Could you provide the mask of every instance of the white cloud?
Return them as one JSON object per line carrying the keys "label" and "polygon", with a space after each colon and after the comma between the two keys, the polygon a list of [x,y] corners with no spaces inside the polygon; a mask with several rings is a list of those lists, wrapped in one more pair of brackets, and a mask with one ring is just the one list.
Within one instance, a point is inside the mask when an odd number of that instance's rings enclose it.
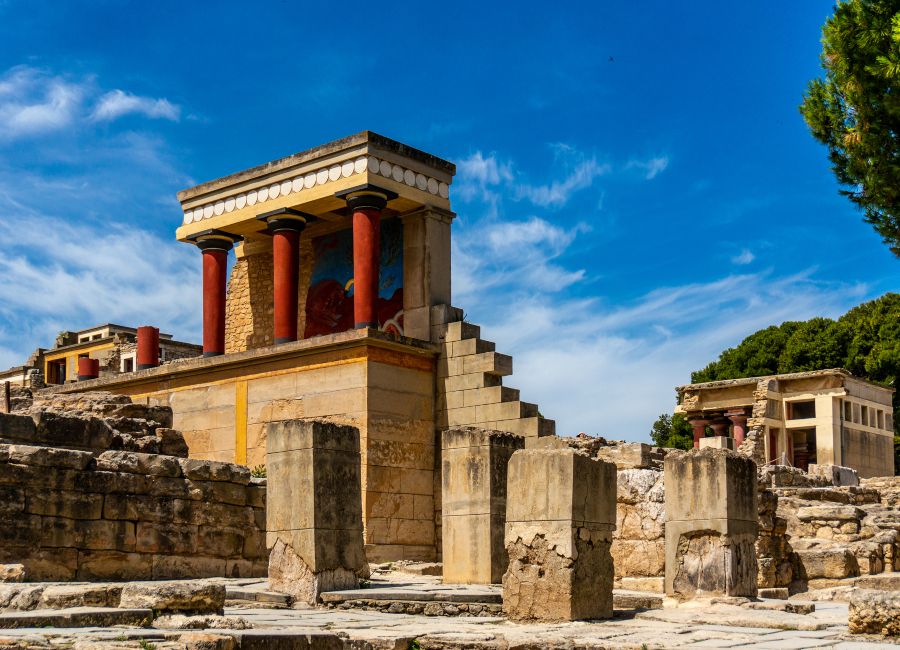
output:
{"label": "white cloud", "polygon": [[9,139],[55,131],[71,125],[78,112],[86,90],[83,86],[26,66],[19,66],[9,70],[0,79],[0,139]]}
{"label": "white cloud", "polygon": [[486,157],[480,150],[461,161],[458,165],[458,174],[455,185],[455,195],[464,201],[479,199],[488,203],[494,203],[498,198],[496,188],[503,183],[507,183],[513,180],[512,164],[500,162],[493,153]]}
{"label": "white cloud", "polygon": [[537,206],[556,208],[564,206],[575,192],[590,187],[596,177],[607,173],[612,169],[608,164],[600,164],[595,158],[580,161],[575,167],[573,171],[562,180],[555,180],[545,185],[523,185],[518,188],[518,197],[527,199]]}
{"label": "white cloud", "polygon": [[630,161],[626,167],[627,169],[636,168],[644,172],[646,180],[651,180],[661,173],[666,170],[669,164],[669,158],[666,156],[658,156],[644,161],[634,160]]}
{"label": "white cloud", "polygon": [[116,89],[105,94],[100,98],[91,115],[92,119],[99,121],[110,121],[131,113],[141,114],[150,118],[176,121],[180,120],[180,108],[165,99],[156,99],[138,96]]}
{"label": "white cloud", "polygon": [[[9,69],[0,78],[0,141],[57,132],[63,129],[75,129],[88,122],[111,121],[131,113],[151,118],[179,121],[181,108],[167,100],[138,96],[117,89],[98,96],[100,92],[94,79],[90,77],[76,80],[44,71],[37,68],[22,65]],[[92,111],[87,108],[96,98],[96,104]]]}
{"label": "white cloud", "polygon": [[747,248],[743,248],[739,254],[731,258],[732,263],[739,265],[746,265],[752,263],[755,259],[755,255]]}
{"label": "white cloud", "polygon": [[0,208],[5,217],[0,220],[0,237],[7,243],[0,261],[0,320],[4,325],[0,338],[0,350],[7,348],[1,358],[8,360],[11,350],[18,348],[19,364],[33,347],[50,344],[58,331],[109,322],[120,322],[127,325],[153,324],[188,340],[198,340],[200,333],[200,262],[198,253],[190,246],[163,239],[136,226],[112,224],[98,225],[44,216],[4,201]]}

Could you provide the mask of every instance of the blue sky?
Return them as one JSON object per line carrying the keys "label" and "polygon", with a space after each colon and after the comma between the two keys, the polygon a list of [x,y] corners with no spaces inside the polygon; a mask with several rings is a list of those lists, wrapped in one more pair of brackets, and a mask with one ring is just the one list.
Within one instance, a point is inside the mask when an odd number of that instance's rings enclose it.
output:
{"label": "blue sky", "polygon": [[831,11],[831,2],[751,3],[381,3],[237,2],[233,3],[23,2],[0,0],[0,327],[0,367],[17,364],[38,345],[50,345],[56,332],[106,322],[155,323],[187,340],[200,339],[199,254],[172,238],[181,216],[174,194],[185,187],[368,128],[458,163],[451,199],[459,216],[454,226],[454,300],[501,350],[515,354],[515,375],[508,379],[567,435],[581,431],[626,439],[644,439],[654,418],[674,405],[673,387],[752,331],[784,320],[833,315],[897,287],[898,263],[837,189],[823,148],[810,137],[797,110],[806,82],[819,73],[820,28]]}

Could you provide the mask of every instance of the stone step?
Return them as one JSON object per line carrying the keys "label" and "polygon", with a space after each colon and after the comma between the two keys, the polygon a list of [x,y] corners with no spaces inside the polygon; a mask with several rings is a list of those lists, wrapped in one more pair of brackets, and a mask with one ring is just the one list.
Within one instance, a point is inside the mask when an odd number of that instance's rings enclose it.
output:
{"label": "stone step", "polygon": [[659,609],[663,607],[663,595],[656,593],[625,590],[614,590],[613,595],[613,606],[615,610],[654,609]]}
{"label": "stone step", "polygon": [[459,406],[478,406],[497,403],[518,401],[520,398],[520,390],[501,385],[462,391],[462,404]]}
{"label": "stone step", "polygon": [[470,338],[450,343],[449,357],[457,358],[487,352],[494,352],[496,349],[496,343],[479,338]]}
{"label": "stone step", "polygon": [[544,418],[536,417],[523,418],[497,421],[492,421],[481,424],[485,428],[512,433],[528,437],[542,437],[555,435],[555,421]]}
{"label": "stone step", "polygon": [[238,586],[226,586],[225,602],[226,606],[234,606],[235,604],[254,603],[267,607],[284,608],[290,607],[291,602],[289,597],[285,594],[261,589],[254,589]]}
{"label": "stone step", "polygon": [[461,588],[455,589],[428,589],[414,590],[407,588],[376,587],[372,588],[324,592],[320,595],[322,602],[336,604],[351,601],[412,602],[478,603],[486,605],[502,604],[502,594],[499,589],[492,591]]}
{"label": "stone step", "polygon": [[538,417],[538,406],[535,404],[524,402],[518,401],[500,402],[490,404],[475,406],[475,422],[489,422],[511,420],[525,418]]}
{"label": "stone step", "polygon": [[437,381],[443,384],[443,391],[447,393],[458,391],[477,389],[488,387],[496,387],[502,385],[502,378],[497,375],[484,372],[474,372],[470,373],[440,378]]}
{"label": "stone step", "polygon": [[457,321],[446,324],[446,330],[443,337],[444,343],[450,343],[468,339],[476,339],[480,337],[480,327],[474,324],[462,321]]}
{"label": "stone step", "polygon": [[513,361],[511,356],[495,352],[481,352],[483,353],[470,355],[463,358],[462,374],[482,372],[491,375],[502,376],[507,376],[513,374]]}
{"label": "stone step", "polygon": [[154,618],[152,609],[93,607],[78,607],[69,609],[20,611],[0,613],[0,629],[37,628],[109,627],[114,626],[130,626],[147,627]]}

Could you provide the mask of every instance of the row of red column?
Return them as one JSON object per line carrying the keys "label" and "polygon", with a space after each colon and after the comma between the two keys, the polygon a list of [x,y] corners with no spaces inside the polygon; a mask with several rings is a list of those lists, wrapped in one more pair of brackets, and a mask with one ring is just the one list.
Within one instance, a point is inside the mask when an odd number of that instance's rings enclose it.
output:
{"label": "row of red column", "polygon": [[700,444],[700,440],[706,436],[706,426],[712,427],[715,436],[727,436],[729,425],[733,426],[733,437],[735,441],[735,447],[739,447],[743,443],[746,433],[746,425],[748,417],[744,411],[738,411],[725,413],[725,419],[695,418],[691,418],[689,421],[693,429],[693,447],[698,448]]}
{"label": "row of red column", "polygon": [[[371,185],[364,185],[337,193],[336,197],[344,199],[351,212],[353,235],[354,292],[354,319],[356,328],[377,327],[376,306],[380,266],[380,224],[381,214],[388,201],[397,197],[396,193]],[[257,216],[267,225],[267,232],[273,237],[274,338],[276,344],[297,340],[299,265],[299,238],[306,225],[314,216],[287,207]],[[225,315],[227,254],[240,237],[220,230],[208,230],[194,235],[192,239],[203,254],[203,356],[215,356],[223,354],[225,349]]]}

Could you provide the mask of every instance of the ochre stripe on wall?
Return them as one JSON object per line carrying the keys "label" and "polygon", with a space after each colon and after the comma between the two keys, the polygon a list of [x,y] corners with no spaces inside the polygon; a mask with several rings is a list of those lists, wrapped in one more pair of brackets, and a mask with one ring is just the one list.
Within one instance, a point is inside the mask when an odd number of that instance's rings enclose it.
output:
{"label": "ochre stripe on wall", "polygon": [[235,383],[235,457],[234,462],[240,464],[246,464],[247,460],[247,428],[248,400],[248,382],[245,380],[240,380]]}

